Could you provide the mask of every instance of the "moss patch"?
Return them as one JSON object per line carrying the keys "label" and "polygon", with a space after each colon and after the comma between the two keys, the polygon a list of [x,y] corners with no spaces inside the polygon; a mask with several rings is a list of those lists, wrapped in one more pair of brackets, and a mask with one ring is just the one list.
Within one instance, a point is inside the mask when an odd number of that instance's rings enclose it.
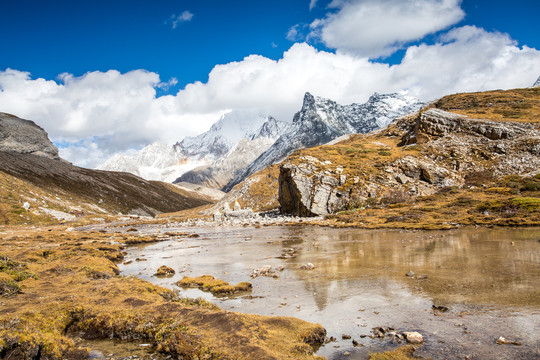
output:
{"label": "moss patch", "polygon": [[369,360],[406,360],[423,359],[414,355],[415,348],[409,344],[408,346],[404,346],[396,349],[392,351],[389,351],[381,353],[374,353],[369,355]]}
{"label": "moss patch", "polygon": [[248,282],[241,282],[234,286],[223,280],[214,278],[212,275],[204,275],[197,277],[185,277],[179,281],[174,284],[181,287],[194,287],[199,288],[204,291],[208,291],[217,296],[222,295],[231,295],[236,294],[242,292],[247,292],[252,290],[252,284]]}
{"label": "moss patch", "polygon": [[155,276],[162,277],[167,277],[172,276],[175,274],[175,270],[167,266],[163,265],[159,267],[155,275]]}

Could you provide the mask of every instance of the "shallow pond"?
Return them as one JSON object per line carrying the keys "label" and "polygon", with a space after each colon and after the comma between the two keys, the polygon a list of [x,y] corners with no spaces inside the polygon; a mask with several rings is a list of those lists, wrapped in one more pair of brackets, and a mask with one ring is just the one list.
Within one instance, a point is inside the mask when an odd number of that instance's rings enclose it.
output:
{"label": "shallow pond", "polygon": [[[388,350],[400,345],[391,338],[369,338],[375,326],[391,327],[398,331],[419,331],[426,342],[415,354],[436,359],[533,359],[540,359],[540,229],[467,229],[425,232],[376,230],[338,229],[304,226],[289,227],[235,228],[207,228],[189,229],[201,237],[170,240],[142,247],[129,248],[126,260],[147,259],[120,266],[123,275],[135,275],[159,285],[179,290],[184,296],[206,298],[224,309],[253,314],[291,316],[322,324],[337,341],[325,345],[316,353],[331,359],[366,359],[369,352]],[[249,280],[253,285],[252,295],[234,298],[218,298],[197,289],[181,289],[172,284],[185,276],[198,276],[209,274],[234,284]],[[285,267],[278,279],[261,276],[251,279],[248,274],[266,265]],[[161,264],[169,266],[178,272],[171,278],[158,278],[153,275]],[[186,229],[160,228],[140,228],[140,232],[173,231],[185,232]],[[501,336],[512,341],[519,341],[521,345],[497,345],[496,340]],[[301,265],[310,262],[316,267],[312,270],[301,270]],[[432,305],[448,307],[448,311],[433,310]],[[343,340],[342,334],[351,335],[351,339]],[[353,348],[352,338],[361,345]],[[411,270],[415,276],[405,276]]]}

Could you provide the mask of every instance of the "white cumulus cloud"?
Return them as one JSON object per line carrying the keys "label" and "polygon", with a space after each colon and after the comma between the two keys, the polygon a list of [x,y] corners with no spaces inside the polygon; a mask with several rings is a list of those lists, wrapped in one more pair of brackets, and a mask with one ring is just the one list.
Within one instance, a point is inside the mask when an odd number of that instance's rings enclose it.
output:
{"label": "white cumulus cloud", "polygon": [[[205,130],[219,117],[220,113],[200,113],[180,112],[176,107],[173,96],[156,97],[156,88],[162,85],[158,74],[142,70],[137,70],[122,74],[115,70],[104,72],[91,72],[79,77],[68,74],[61,74],[58,81],[39,79],[32,79],[29,73],[10,69],[0,72],[0,111],[10,113],[36,122],[46,130],[53,141],[61,145],[61,154],[71,161],[84,166],[96,166],[113,153],[157,141],[173,142],[187,135],[195,135]],[[97,144],[93,148],[88,144]],[[169,83],[176,83],[173,78]]]}
{"label": "white cumulus cloud", "polygon": [[312,30],[311,37],[318,37],[328,47],[362,56],[373,58],[390,55],[408,42],[421,39],[426,35],[445,29],[461,20],[465,15],[460,6],[462,0],[335,0],[328,6],[338,11],[328,13],[325,18],[313,21],[311,25]]}
{"label": "white cumulus cloud", "polygon": [[540,51],[525,46],[521,47],[506,34],[491,32],[472,26],[464,26],[445,33],[433,44],[422,44],[409,47],[401,63],[392,65],[371,61],[367,58],[339,51],[335,53],[320,51],[305,43],[295,43],[278,61],[258,55],[250,55],[240,61],[214,66],[206,83],[198,82],[191,83],[174,95],[156,96],[156,88],[175,83],[174,79],[163,83],[156,73],[140,70],[123,73],[113,70],[105,72],[91,72],[79,77],[68,74],[61,74],[58,80],[32,79],[30,73],[9,69],[0,72],[0,110],[34,121],[45,129],[60,148],[62,156],[79,165],[93,167],[104,161],[112,154],[138,148],[155,141],[171,143],[206,130],[224,113],[233,109],[257,111],[289,122],[301,106],[303,96],[306,91],[344,103],[365,102],[373,92],[391,92],[403,90],[424,100],[432,100],[449,93],[523,87],[531,86],[540,73]]}

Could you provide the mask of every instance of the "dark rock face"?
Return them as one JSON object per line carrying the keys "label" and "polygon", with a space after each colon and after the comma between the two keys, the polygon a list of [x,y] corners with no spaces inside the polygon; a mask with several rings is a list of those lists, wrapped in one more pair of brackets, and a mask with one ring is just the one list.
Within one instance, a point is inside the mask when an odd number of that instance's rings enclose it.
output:
{"label": "dark rock face", "polygon": [[59,159],[58,150],[49,139],[46,132],[32,121],[21,119],[15,116],[5,113],[0,113],[0,151],[24,154],[32,154],[47,157],[53,159]]}

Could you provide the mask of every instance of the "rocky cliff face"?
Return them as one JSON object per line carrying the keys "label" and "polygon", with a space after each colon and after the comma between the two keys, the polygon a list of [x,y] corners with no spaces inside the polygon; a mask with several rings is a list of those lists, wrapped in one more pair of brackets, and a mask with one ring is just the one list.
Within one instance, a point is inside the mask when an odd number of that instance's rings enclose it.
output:
{"label": "rocky cliff face", "polygon": [[340,208],[342,199],[346,198],[347,194],[339,190],[340,181],[339,177],[328,173],[318,171],[317,164],[321,162],[315,158],[304,158],[307,162],[297,165],[286,163],[280,167],[279,184],[279,200],[281,212],[287,214],[292,214],[304,217],[322,215],[332,213]]}
{"label": "rocky cliff face", "polygon": [[226,192],[249,176],[271,165],[279,162],[297,149],[307,148],[324,144],[343,135],[357,133],[367,133],[387,125],[395,118],[418,110],[422,104],[418,99],[398,93],[390,94],[375,94],[364,104],[341,105],[332,100],[318,97],[306,92],[304,97],[302,109],[295,114],[292,124],[283,135],[278,138],[274,144],[231,181],[225,188]]}
{"label": "rocky cliff face", "polygon": [[[540,132],[536,124],[526,123],[491,121],[471,118],[437,109],[430,109],[415,117],[402,119],[383,132],[347,140],[337,145],[333,150],[342,156],[332,158],[315,150],[291,157],[281,165],[279,179],[279,201],[282,212],[304,216],[325,215],[347,207],[350,202],[365,202],[371,199],[379,201],[385,198],[427,196],[445,187],[462,187],[468,175],[482,171],[487,171],[495,176],[535,174],[540,168]],[[305,154],[319,154],[314,156]]]}
{"label": "rocky cliff face", "polygon": [[32,121],[21,119],[15,116],[5,113],[0,113],[0,151],[22,154],[32,154],[53,159],[59,159],[58,150],[49,139],[46,132]]}

